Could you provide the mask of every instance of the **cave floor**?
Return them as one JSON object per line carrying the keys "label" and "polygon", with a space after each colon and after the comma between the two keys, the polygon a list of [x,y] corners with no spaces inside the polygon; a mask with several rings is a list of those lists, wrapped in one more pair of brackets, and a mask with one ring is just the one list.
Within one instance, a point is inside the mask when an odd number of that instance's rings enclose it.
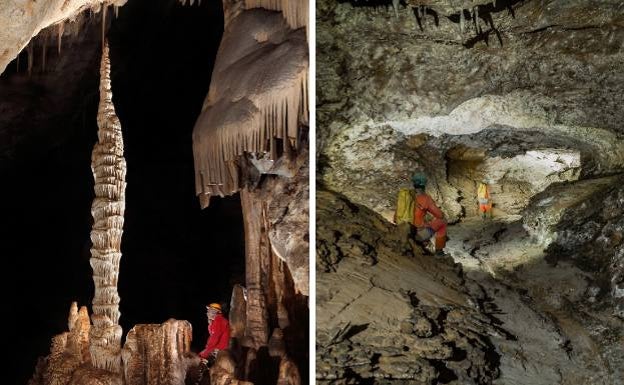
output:
{"label": "cave floor", "polygon": [[621,341],[604,341],[602,332],[613,321],[607,314],[591,313],[584,304],[593,299],[587,295],[591,292],[588,276],[574,265],[559,262],[556,266],[546,263],[544,247],[532,241],[523,227],[520,215],[504,215],[484,220],[479,217],[469,217],[454,225],[449,226],[446,253],[451,255],[455,261],[462,264],[472,290],[487,298],[484,305],[492,309],[492,314],[501,324],[504,329],[516,338],[502,337],[493,337],[501,353],[500,371],[501,375],[494,384],[574,384],[585,383],[610,385],[620,383],[623,374],[617,372],[621,367],[618,359],[612,357],[622,354]]}

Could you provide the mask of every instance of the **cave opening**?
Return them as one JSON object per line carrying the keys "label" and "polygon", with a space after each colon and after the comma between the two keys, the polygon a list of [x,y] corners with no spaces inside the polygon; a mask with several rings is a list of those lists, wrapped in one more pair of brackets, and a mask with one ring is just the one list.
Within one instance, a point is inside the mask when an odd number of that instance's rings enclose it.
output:
{"label": "cave opening", "polygon": [[[176,0],[133,0],[120,9],[117,18],[110,8],[107,32],[111,52],[113,101],[122,126],[127,167],[126,207],[119,281],[121,324],[125,333],[138,323],[161,323],[171,318],[189,321],[193,326],[193,350],[201,350],[207,338],[205,304],[212,302],[229,303],[233,285],[245,281],[245,257],[242,210],[239,195],[217,199],[202,211],[195,193],[192,145],[192,130],[209,87],[212,70],[223,29],[223,12],[221,2],[205,2],[199,6],[183,6]],[[6,291],[20,294],[9,297],[9,308],[15,310],[11,330],[23,330],[9,335],[9,344],[15,348],[8,381],[12,383],[26,383],[38,358],[48,353],[50,337],[66,330],[68,309],[72,301],[90,307],[94,289],[90,264],[91,202],[94,196],[90,165],[93,146],[97,139],[98,72],[101,49],[100,14],[89,18],[87,10],[78,32],[64,37],[62,53],[48,50],[46,69],[41,64],[43,40],[34,39],[34,64],[31,76],[23,69],[26,55],[22,54],[20,72],[15,60],[0,78],[0,110],[7,111],[0,119],[0,170],[4,188],[0,196],[6,207],[1,220],[3,231],[2,254],[12,261],[5,271]],[[65,33],[73,27],[68,22]]]}

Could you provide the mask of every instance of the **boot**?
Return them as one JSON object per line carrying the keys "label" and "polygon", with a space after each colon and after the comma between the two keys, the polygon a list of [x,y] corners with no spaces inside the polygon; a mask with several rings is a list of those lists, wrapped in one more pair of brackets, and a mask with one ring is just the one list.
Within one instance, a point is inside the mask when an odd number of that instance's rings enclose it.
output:
{"label": "boot", "polygon": [[442,236],[440,237],[436,237],[435,240],[435,245],[436,255],[443,255],[444,253],[444,251],[443,250],[446,244],[446,236]]}

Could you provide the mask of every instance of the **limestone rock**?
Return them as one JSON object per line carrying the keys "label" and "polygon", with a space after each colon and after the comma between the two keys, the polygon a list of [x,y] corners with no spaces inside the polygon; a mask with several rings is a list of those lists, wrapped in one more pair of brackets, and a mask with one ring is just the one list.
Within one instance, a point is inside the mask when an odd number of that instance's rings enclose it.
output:
{"label": "limestone rock", "polygon": [[[491,172],[495,174],[500,208],[509,213],[517,213],[524,209],[530,198],[545,188],[528,170],[525,177],[516,172],[499,179],[503,163],[519,165],[534,157],[534,151],[550,148],[541,160],[531,159],[531,166],[548,164],[551,182],[612,174],[624,169],[621,121],[624,117],[623,105],[612,102],[624,98],[622,72],[615,69],[624,67],[622,15],[617,1],[607,1],[599,9],[584,1],[552,2],[526,1],[513,3],[480,1],[409,1],[398,8],[398,17],[390,7],[364,2],[343,2],[320,0],[318,4],[317,50],[317,138],[319,180],[328,188],[346,195],[353,202],[365,205],[391,220],[398,189],[409,185],[409,178],[418,169],[425,169],[430,179],[428,191],[440,204],[451,223],[475,212],[474,190],[475,179]],[[452,161],[457,146],[485,152],[471,164]],[[467,171],[473,171],[475,178],[467,178]]]}
{"label": "limestone rock", "polygon": [[392,234],[396,229],[366,208],[350,203],[342,196],[321,190],[317,194],[318,244],[342,245],[338,240],[355,235],[377,252],[375,265],[358,263],[364,256],[348,248],[337,247],[336,252],[342,253],[342,258],[328,258],[318,264],[331,266],[330,270],[317,269],[317,381],[336,383],[350,379],[364,380],[378,378],[426,383],[447,380],[451,375],[462,383],[486,383],[498,377],[495,349],[491,339],[492,335],[504,334],[485,312],[474,306],[481,298],[474,298],[466,288],[460,273],[453,264],[428,256],[418,247],[406,251],[404,244]]}
{"label": "limestone rock", "polygon": [[14,59],[21,50],[25,48],[29,41],[42,30],[52,25],[58,25],[61,29],[65,20],[71,19],[81,12],[87,9],[99,10],[102,3],[110,5],[121,6],[125,4],[127,0],[60,0],[44,1],[25,0],[23,1],[4,1],[0,3],[0,23],[4,26],[0,32],[0,74],[4,71],[9,62]]}
{"label": "limestone rock", "polygon": [[130,385],[182,385],[185,381],[187,369],[191,361],[190,352],[190,346],[192,335],[192,326],[186,321],[179,321],[171,319],[160,325],[137,325],[129,331],[122,352],[124,367],[125,384]]}
{"label": "limestone rock", "polygon": [[121,353],[120,355],[122,331],[118,323],[120,315],[119,306],[120,299],[117,290],[117,284],[121,254],[120,249],[125,207],[126,165],[123,155],[123,141],[120,122],[116,114],[112,99],[109,51],[106,43],[103,48],[100,72],[100,102],[98,110],[98,140],[92,152],[92,167],[95,183],[95,197],[91,210],[94,221],[91,237],[92,245],[90,262],[92,267],[95,290],[93,301],[93,327],[90,332],[90,347],[92,363],[94,367],[111,371],[118,374],[122,374]]}
{"label": "limestone rock", "polygon": [[[292,30],[280,13],[258,8],[242,11],[228,23],[222,39],[212,76],[210,89],[193,132],[193,145],[196,179],[196,191],[203,208],[208,205],[210,197],[215,195],[222,196],[238,192],[246,182],[240,178],[240,157],[246,152],[262,158],[266,155],[269,162],[276,162],[282,153],[288,154],[301,147],[301,124],[307,124],[308,118],[307,84],[308,60],[305,32],[300,29]],[[248,1],[249,5],[253,7],[279,3]],[[294,5],[298,2],[286,2]]]}

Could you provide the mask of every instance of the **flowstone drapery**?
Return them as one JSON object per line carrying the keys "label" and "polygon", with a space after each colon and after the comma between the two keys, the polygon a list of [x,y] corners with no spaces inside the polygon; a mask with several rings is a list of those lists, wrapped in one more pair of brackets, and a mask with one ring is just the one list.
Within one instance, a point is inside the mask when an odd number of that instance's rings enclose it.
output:
{"label": "flowstone drapery", "polygon": [[240,158],[246,152],[275,162],[283,153],[289,155],[300,148],[300,123],[307,124],[308,108],[307,94],[308,70],[307,41],[303,29],[292,30],[281,13],[253,8],[232,16],[228,9],[223,12],[233,18],[226,25],[212,76],[211,87],[193,132],[196,188],[202,207],[207,207],[211,196],[222,196],[234,194],[241,189]]}
{"label": "flowstone drapery", "polygon": [[118,323],[120,315],[119,306],[120,299],[117,290],[117,284],[121,254],[120,248],[124,218],[126,181],[125,183],[126,165],[123,155],[123,141],[120,122],[115,113],[111,90],[109,50],[106,42],[103,49],[100,72],[100,101],[97,118],[98,128],[98,141],[94,147],[92,155],[92,166],[95,182],[95,198],[92,205],[92,214],[94,223],[91,235],[92,246],[90,263],[93,269],[93,278],[95,286],[95,294],[93,300],[92,328],[90,334],[91,343],[90,347],[92,362],[95,367],[118,373],[122,373],[120,349],[122,330]]}
{"label": "flowstone drapery", "polygon": [[[197,193],[202,207],[208,206],[211,197],[230,195],[240,192],[245,231],[246,269],[245,295],[241,295],[241,287],[234,290],[231,313],[235,315],[232,339],[232,358],[235,363],[237,377],[251,382],[299,384],[301,380],[299,370],[307,364],[308,262],[308,158],[306,133],[308,122],[307,84],[308,80],[307,17],[308,1],[270,0],[223,0],[225,29],[215,64],[209,92],[193,132],[193,144]],[[272,336],[282,336],[279,350],[273,349],[276,341]]]}

